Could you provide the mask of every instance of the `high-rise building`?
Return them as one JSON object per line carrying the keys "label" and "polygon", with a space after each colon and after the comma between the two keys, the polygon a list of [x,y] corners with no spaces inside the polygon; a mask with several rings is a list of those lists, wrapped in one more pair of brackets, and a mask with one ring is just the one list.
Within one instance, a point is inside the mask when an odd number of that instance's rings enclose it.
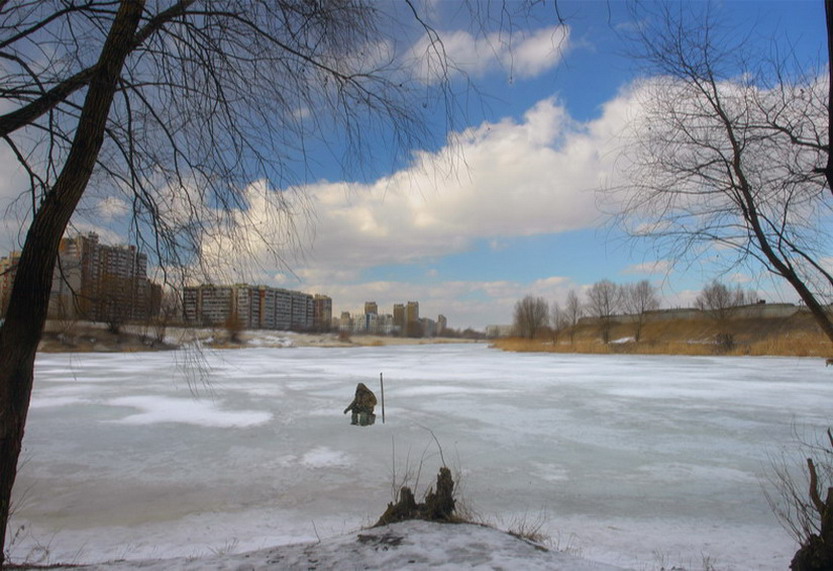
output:
{"label": "high-rise building", "polygon": [[183,294],[183,310],[186,321],[195,324],[209,326],[228,325],[232,319],[236,320],[236,325],[248,329],[270,329],[303,331],[312,329],[314,325],[314,312],[315,308],[313,296],[300,292],[265,286],[251,286],[247,284],[223,285],[214,285],[204,284],[199,286],[185,287]]}
{"label": "high-rise building", "polygon": [[369,302],[365,302],[364,311],[365,314],[371,314],[378,315],[378,306],[376,302],[372,301],[367,301]]}
{"label": "high-rise building", "polygon": [[353,328],[353,320],[349,312],[343,311],[341,314],[339,321],[339,331],[348,332],[352,332]]}
{"label": "high-rise building", "polygon": [[415,322],[419,320],[419,303],[415,301],[408,301],[405,307],[406,323]]}
{"label": "high-rise building", "polygon": [[327,331],[331,328],[332,318],[332,299],[328,296],[320,294],[315,294],[313,298],[313,305],[314,309],[313,316],[313,328],[319,331]]}
{"label": "high-rise building", "polygon": [[406,317],[405,308],[404,304],[394,304],[393,309],[393,322],[394,328],[400,332],[404,332],[406,328]]}
{"label": "high-rise building", "polygon": [[419,315],[419,303],[415,301],[408,301],[405,307],[405,323],[404,334],[409,337],[422,337],[424,333],[422,324]]}
{"label": "high-rise building", "polygon": [[437,319],[436,326],[436,335],[442,336],[447,328],[447,319],[444,315],[440,314]]}
{"label": "high-rise building", "polygon": [[435,337],[437,334],[437,326],[436,322],[432,319],[428,318],[422,318],[418,321],[420,329],[419,332],[421,337]]}
{"label": "high-rise building", "polygon": [[[109,246],[100,244],[98,236],[94,233],[61,239],[59,253],[53,275],[48,312],[48,317],[52,319],[85,319],[96,321],[119,323],[143,320],[158,313],[161,302],[161,287],[147,280],[147,255],[138,252],[134,246]],[[8,303],[20,253],[14,252],[0,260],[0,308],[4,314]]]}
{"label": "high-rise building", "polygon": [[109,246],[101,244],[95,232],[63,239],[59,247],[59,256],[54,274],[50,303],[50,318],[79,317],[95,321],[120,322],[145,319],[157,313],[161,299],[161,288],[147,280],[147,257],[133,246]]}

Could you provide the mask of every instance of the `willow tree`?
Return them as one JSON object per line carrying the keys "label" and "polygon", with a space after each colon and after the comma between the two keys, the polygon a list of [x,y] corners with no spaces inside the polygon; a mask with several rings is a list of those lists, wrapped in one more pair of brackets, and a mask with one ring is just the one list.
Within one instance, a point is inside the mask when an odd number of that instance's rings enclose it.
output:
{"label": "willow tree", "polygon": [[[829,142],[833,124],[830,106],[832,71],[801,60],[788,46],[766,52],[747,43],[751,37],[722,29],[709,4],[684,5],[654,4],[653,13],[641,15],[637,54],[645,63],[651,76],[633,89],[640,108],[634,115],[622,162],[627,181],[619,187],[624,227],[633,235],[656,239],[669,260],[681,260],[696,255],[717,255],[731,265],[749,262],[786,281],[809,309],[822,331],[833,342],[833,320],[826,307],[833,298],[833,276],[829,267],[833,205],[830,182],[833,172]],[[833,49],[832,38],[821,38],[819,47]],[[824,3],[830,18],[831,3]]]}
{"label": "willow tree", "polygon": [[[44,324],[59,244],[76,211],[114,197],[132,213],[128,231],[133,239],[152,253],[152,259],[162,267],[194,267],[211,236],[225,236],[248,214],[254,215],[253,199],[259,195],[289,227],[298,212],[287,211],[286,189],[305,176],[305,149],[337,140],[350,143],[335,150],[358,149],[365,134],[404,150],[424,132],[425,114],[449,102],[447,84],[433,82],[430,87],[413,79],[394,49],[406,28],[428,37],[427,49],[420,55],[443,67],[441,45],[415,3],[387,4],[364,0],[325,2],[303,0],[0,0],[0,144],[16,161],[25,182],[18,202],[28,206],[21,223],[22,251],[5,320],[0,329],[0,541],[4,541],[11,495],[33,384],[33,362]],[[284,228],[277,236],[291,235],[291,228]],[[0,567],[5,552],[0,544]],[[283,244],[269,244],[278,252]]]}

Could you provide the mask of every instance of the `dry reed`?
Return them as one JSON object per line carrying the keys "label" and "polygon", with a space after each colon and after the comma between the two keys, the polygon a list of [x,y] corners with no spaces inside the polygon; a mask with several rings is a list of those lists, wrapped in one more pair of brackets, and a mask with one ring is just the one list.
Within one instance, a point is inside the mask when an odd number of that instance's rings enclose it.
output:
{"label": "dry reed", "polygon": [[723,326],[734,342],[730,348],[717,344],[716,338],[720,330],[715,322],[707,319],[685,319],[647,322],[642,329],[639,342],[634,341],[634,326],[630,324],[616,323],[610,331],[611,343],[602,343],[598,328],[584,323],[571,332],[561,332],[555,340],[551,338],[526,339],[518,338],[502,338],[494,341],[493,346],[501,350],[517,352],[537,352],[603,354],[705,355],[829,357],[833,355],[831,343],[810,318],[803,316],[794,316],[786,319],[739,319]]}

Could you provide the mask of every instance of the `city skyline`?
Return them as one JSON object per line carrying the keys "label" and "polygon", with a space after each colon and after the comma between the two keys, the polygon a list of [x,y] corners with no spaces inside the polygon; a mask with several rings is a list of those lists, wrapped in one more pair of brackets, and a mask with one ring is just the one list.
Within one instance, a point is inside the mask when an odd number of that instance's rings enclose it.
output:
{"label": "city skyline", "polygon": [[[418,299],[425,315],[445,315],[454,329],[511,323],[514,303],[528,293],[562,303],[571,288],[580,294],[602,278],[624,283],[648,279],[660,289],[663,307],[689,307],[702,286],[715,278],[757,290],[768,301],[796,302],[798,298],[754,264],[734,268],[719,249],[696,261],[672,259],[645,243],[630,241],[610,223],[613,205],[605,204],[598,190],[617,184],[616,162],[622,150],[618,134],[638,110],[638,85],[649,78],[627,54],[626,32],[638,25],[624,3],[559,1],[559,15],[539,5],[529,19],[515,19],[511,41],[490,21],[478,36],[453,2],[432,3],[431,21],[455,64],[452,80],[456,98],[449,117],[437,116],[432,135],[404,158],[372,142],[355,157],[339,159],[329,146],[312,142],[305,148],[305,180],[289,186],[282,181],[253,181],[247,209],[256,219],[236,238],[247,257],[228,255],[230,236],[206,235],[202,251],[217,283],[245,282],[330,295],[337,310],[356,311],[368,298],[387,308],[400,300]],[[712,5],[715,21],[769,53],[774,39],[788,43],[800,64],[826,66],[823,3],[800,1],[724,2]],[[73,222],[74,230],[95,231],[108,243],[131,242],[130,201],[122,195],[92,192]],[[20,220],[26,220],[26,200],[17,200],[27,181],[25,172],[0,169],[0,202],[5,206],[0,224],[0,251],[14,251],[22,240]],[[299,214],[291,225],[296,234],[287,240],[283,218],[272,226],[266,213],[275,208],[255,188],[274,188],[291,211]],[[402,33],[395,48],[400,55],[424,47],[421,35]]]}

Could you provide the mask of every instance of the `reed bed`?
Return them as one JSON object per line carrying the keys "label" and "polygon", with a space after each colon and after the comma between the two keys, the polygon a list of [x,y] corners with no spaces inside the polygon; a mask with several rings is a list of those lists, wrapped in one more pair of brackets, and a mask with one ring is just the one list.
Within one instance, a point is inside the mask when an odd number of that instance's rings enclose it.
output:
{"label": "reed bed", "polygon": [[658,321],[646,323],[640,332],[640,341],[635,341],[635,333],[633,324],[616,324],[611,328],[608,343],[602,342],[599,328],[591,325],[581,325],[572,331],[560,332],[556,337],[551,334],[534,339],[504,338],[495,340],[493,346],[504,351],[603,354],[700,355],[759,356],[833,357],[833,345],[811,319],[801,316],[782,319],[755,319],[737,320],[722,326],[722,330],[732,338],[732,344],[718,343],[721,327],[712,321],[702,319]]}

